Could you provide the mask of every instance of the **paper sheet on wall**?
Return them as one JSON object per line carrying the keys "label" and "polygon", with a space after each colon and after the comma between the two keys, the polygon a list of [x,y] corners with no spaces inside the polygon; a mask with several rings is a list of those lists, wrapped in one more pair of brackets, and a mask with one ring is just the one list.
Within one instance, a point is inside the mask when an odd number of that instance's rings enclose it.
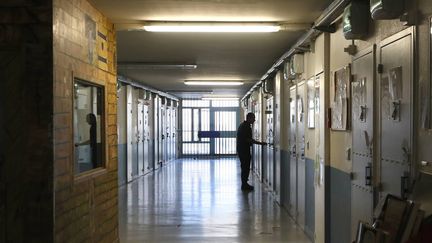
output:
{"label": "paper sheet on wall", "polygon": [[325,170],[324,161],[322,158],[320,161],[320,185],[324,185],[324,176]]}
{"label": "paper sheet on wall", "polygon": [[331,128],[334,130],[346,130],[348,127],[348,108],[350,93],[350,82],[351,78],[350,69],[350,65],[339,70],[334,73],[334,78],[332,84],[332,93],[333,97],[331,106],[332,110],[332,121]]}

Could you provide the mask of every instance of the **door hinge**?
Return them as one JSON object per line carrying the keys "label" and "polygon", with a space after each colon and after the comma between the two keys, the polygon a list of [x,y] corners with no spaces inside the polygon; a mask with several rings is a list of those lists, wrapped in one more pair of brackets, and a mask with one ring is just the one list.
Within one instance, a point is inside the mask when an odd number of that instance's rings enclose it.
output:
{"label": "door hinge", "polygon": [[383,72],[383,68],[384,68],[383,64],[378,64],[377,68],[377,72],[380,74],[384,73]]}

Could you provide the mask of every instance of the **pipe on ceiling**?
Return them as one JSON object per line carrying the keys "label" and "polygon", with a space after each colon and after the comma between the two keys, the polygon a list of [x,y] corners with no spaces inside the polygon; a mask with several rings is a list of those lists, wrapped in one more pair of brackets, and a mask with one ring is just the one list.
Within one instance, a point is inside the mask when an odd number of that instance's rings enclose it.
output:
{"label": "pipe on ceiling", "polygon": [[167,93],[160,91],[148,86],[141,84],[126,77],[119,75],[117,77],[118,82],[119,82],[131,85],[132,86],[144,89],[156,94],[161,95],[159,96],[165,97],[176,101],[180,101],[179,100],[177,97]]}
{"label": "pipe on ceiling", "polygon": [[352,0],[336,0],[331,3],[315,21],[311,29],[308,30],[305,34],[301,36],[295,44],[276,61],[266,73],[261,77],[260,81],[255,84],[244,96],[241,100],[243,101],[247,96],[249,96],[256,87],[265,80],[280,69],[284,62],[294,54],[299,52],[299,50],[304,48],[300,48],[311,43],[317,36],[323,32],[320,27],[327,27],[331,25],[343,12],[345,8]]}

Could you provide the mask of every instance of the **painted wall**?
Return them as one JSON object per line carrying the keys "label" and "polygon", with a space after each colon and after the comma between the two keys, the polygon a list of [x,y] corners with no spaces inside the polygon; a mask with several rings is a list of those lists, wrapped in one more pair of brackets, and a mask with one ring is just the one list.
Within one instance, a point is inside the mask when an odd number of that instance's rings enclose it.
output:
{"label": "painted wall", "polygon": [[[331,224],[330,231],[325,233],[330,233],[330,242],[348,242],[351,240],[350,235],[350,230],[351,218],[350,214],[351,188],[350,173],[352,169],[352,164],[348,154],[352,146],[352,135],[349,122],[347,131],[330,130],[330,191],[328,193],[331,202],[329,215]],[[332,106],[332,102],[334,95],[334,78],[335,72],[351,63],[351,57],[348,53],[344,52],[344,48],[350,45],[351,41],[345,39],[343,34],[340,22],[335,33],[330,34],[330,81],[329,85],[330,91],[330,106]],[[348,114],[347,120],[350,121],[350,115]]]}
{"label": "painted wall", "polygon": [[[53,122],[54,130],[54,172],[55,214],[54,218],[55,242],[118,242],[117,175],[117,111],[115,51],[116,53],[114,26],[99,12],[95,9],[85,0],[53,0],[53,8],[54,92],[54,118]],[[75,175],[73,165],[74,157],[73,132],[73,77],[88,81],[103,86],[105,95],[105,156],[105,166],[79,175]],[[86,22],[90,24],[93,20],[97,29],[96,33],[90,33],[86,27]]]}

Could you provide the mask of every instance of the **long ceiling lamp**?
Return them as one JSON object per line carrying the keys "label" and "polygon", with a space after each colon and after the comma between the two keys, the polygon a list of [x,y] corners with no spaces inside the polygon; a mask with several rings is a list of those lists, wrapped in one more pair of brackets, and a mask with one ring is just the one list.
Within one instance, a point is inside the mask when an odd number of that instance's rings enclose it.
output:
{"label": "long ceiling lamp", "polygon": [[244,22],[246,23],[222,22],[207,22],[209,23],[201,22],[149,22],[144,25],[143,28],[145,31],[154,32],[215,32],[244,33],[249,33],[260,32],[264,33],[269,32],[278,32],[281,28],[278,24],[270,23],[252,23]]}
{"label": "long ceiling lamp", "polygon": [[197,68],[197,64],[183,64],[163,63],[156,63],[136,62],[122,62],[118,63],[118,69],[123,70],[169,70],[173,69],[178,70],[192,70]]}
{"label": "long ceiling lamp", "polygon": [[185,86],[186,85],[205,86],[239,86],[243,85],[243,82],[241,81],[184,81]]}

